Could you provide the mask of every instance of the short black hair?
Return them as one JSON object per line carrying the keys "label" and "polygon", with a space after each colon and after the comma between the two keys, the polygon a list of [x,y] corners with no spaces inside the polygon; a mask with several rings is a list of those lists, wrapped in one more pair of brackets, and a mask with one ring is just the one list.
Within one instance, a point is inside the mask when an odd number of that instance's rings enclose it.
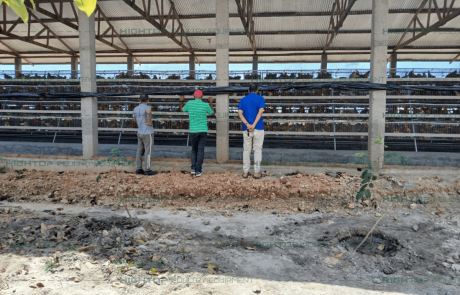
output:
{"label": "short black hair", "polygon": [[258,85],[256,84],[251,84],[249,88],[250,93],[251,92],[255,92],[258,91]]}
{"label": "short black hair", "polygon": [[147,94],[141,94],[140,97],[140,101],[142,102],[146,102],[150,99],[149,98]]}

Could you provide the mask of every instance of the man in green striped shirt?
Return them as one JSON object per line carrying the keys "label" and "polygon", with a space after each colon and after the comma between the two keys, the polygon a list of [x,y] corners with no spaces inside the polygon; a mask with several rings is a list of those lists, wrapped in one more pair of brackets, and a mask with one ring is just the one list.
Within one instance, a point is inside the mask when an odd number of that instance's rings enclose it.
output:
{"label": "man in green striped shirt", "polygon": [[215,117],[215,112],[213,108],[214,97],[208,98],[209,104],[202,101],[203,95],[202,91],[196,90],[194,94],[195,100],[189,101],[184,105],[185,96],[181,95],[180,98],[180,111],[187,112],[189,113],[190,130],[190,140],[192,148],[191,159],[191,175],[195,174],[198,178],[202,173],[202,166],[204,158],[204,150],[207,138],[208,127],[207,122],[207,114],[214,115]]}

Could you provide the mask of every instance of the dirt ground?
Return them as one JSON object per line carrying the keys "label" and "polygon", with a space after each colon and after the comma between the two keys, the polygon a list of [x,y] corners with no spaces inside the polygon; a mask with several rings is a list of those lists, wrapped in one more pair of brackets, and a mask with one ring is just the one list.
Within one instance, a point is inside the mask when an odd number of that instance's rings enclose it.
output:
{"label": "dirt ground", "polygon": [[[428,176],[420,177],[382,175],[375,183],[370,199],[353,201],[362,179],[342,173],[267,175],[262,180],[244,179],[234,173],[204,173],[200,179],[178,170],[149,177],[122,172],[101,174],[68,172],[56,173],[29,170],[0,175],[0,294],[152,294],[314,294],[457,294],[460,283],[459,235],[460,176]],[[364,244],[356,248],[380,218],[379,223]],[[124,204],[128,207],[131,217],[127,214]]]}

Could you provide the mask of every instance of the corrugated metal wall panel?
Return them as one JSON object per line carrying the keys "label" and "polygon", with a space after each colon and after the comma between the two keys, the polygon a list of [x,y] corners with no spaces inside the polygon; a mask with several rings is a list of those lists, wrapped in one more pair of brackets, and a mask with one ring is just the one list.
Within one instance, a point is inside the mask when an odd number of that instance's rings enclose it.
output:
{"label": "corrugated metal wall panel", "polygon": [[[419,47],[427,46],[431,46],[434,44],[442,44],[445,46],[459,46],[460,44],[460,32],[452,32],[455,34],[447,34],[443,32],[437,32],[435,33],[430,33],[429,35],[421,37],[421,38],[411,43],[409,46],[421,46]],[[459,52],[460,54],[460,49]]]}
{"label": "corrugated metal wall panel", "polygon": [[216,9],[215,2],[214,0],[210,1],[194,0],[174,0],[175,5],[176,9],[179,13],[180,14],[188,15],[209,14],[215,14]]}
{"label": "corrugated metal wall panel", "polygon": [[330,49],[337,48],[337,49],[346,47],[355,48],[366,48],[370,47],[371,43],[371,34],[341,34],[339,33],[334,39],[330,47]]}
{"label": "corrugated metal wall panel", "polygon": [[329,16],[300,16],[296,17],[271,17],[255,18],[256,32],[279,31],[285,31],[318,30],[322,30],[326,31],[328,28],[330,20]]}
{"label": "corrugated metal wall panel", "polygon": [[[51,53],[55,52],[46,48],[42,47],[19,40],[13,39],[8,39],[10,40],[5,40],[5,43],[9,46],[15,49],[16,51],[24,53],[36,51],[48,51]],[[11,51],[10,49],[6,49],[6,51]],[[38,43],[42,43],[44,42],[40,42]]]}
{"label": "corrugated metal wall panel", "polygon": [[[124,37],[123,40],[127,45],[129,49],[155,49],[174,48],[178,47],[178,45],[168,37],[158,37],[142,38],[141,42],[139,41],[140,39],[136,37]],[[125,48],[122,44],[120,47]]]}
{"label": "corrugated metal wall panel", "polygon": [[[139,14],[128,5],[125,3],[121,1],[99,1],[98,4],[101,8],[101,9],[107,17],[121,17],[140,16]],[[138,1],[137,0],[136,5],[141,7],[143,10],[142,1]],[[151,13],[153,14],[157,14],[155,9],[155,13]],[[154,1],[152,1],[153,5]]]}
{"label": "corrugated metal wall panel", "polygon": [[271,12],[291,11],[298,12],[319,12],[330,11],[335,0],[282,0],[284,1],[276,0],[254,0],[254,12],[258,13]]}
{"label": "corrugated metal wall panel", "polygon": [[193,48],[199,50],[215,50],[216,48],[216,39],[213,35],[213,37],[189,37],[189,39],[191,43]]}
{"label": "corrugated metal wall panel", "polygon": [[325,36],[321,35],[309,35],[305,34],[303,35],[256,35],[258,49],[259,48],[268,48],[281,49],[279,48],[293,49],[297,48],[301,49],[310,48],[314,49],[323,48],[325,44]]}

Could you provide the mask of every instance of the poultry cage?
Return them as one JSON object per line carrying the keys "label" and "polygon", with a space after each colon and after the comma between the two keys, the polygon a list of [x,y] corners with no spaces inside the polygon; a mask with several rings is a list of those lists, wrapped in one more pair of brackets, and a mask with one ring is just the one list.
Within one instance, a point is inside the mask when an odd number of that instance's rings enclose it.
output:
{"label": "poultry cage", "polygon": [[22,127],[38,127],[35,129],[39,129],[49,127],[61,127],[64,131],[66,127],[78,128],[81,127],[81,117],[71,117],[41,116],[37,116],[33,115],[27,116],[10,116],[0,115],[0,125],[3,126],[18,127],[19,130]]}
{"label": "poultry cage", "polygon": [[[273,137],[274,142],[284,141],[289,148],[289,143],[322,141],[339,139],[351,146],[353,142],[366,142],[368,130],[369,102],[369,90],[320,89],[284,89],[258,92],[266,99],[263,120],[267,138]],[[216,78],[215,72],[199,72],[177,71],[173,72],[135,71],[131,77],[126,71],[97,71],[98,93],[121,93],[114,96],[98,96],[98,112],[97,119],[100,133],[124,133],[134,138],[137,127],[136,119],[131,116],[134,108],[139,105],[138,96],[123,97],[123,92],[141,92],[163,90],[176,90],[186,88],[191,91],[213,86]],[[412,141],[415,133],[421,141],[434,135],[444,134],[455,138],[460,133],[458,125],[460,113],[460,92],[439,90],[426,91],[395,88],[387,91],[386,109],[381,112],[385,119],[385,131],[388,137],[407,136],[405,141]],[[69,127],[81,128],[81,100],[66,98],[64,94],[61,98],[52,100],[32,98],[10,99],[0,100],[0,127],[4,126],[10,129],[17,127],[18,133],[25,129],[53,127],[63,132]],[[260,81],[262,85],[287,85],[300,79],[308,82],[323,82],[318,79],[368,79],[368,69],[344,70],[328,70],[325,74],[318,71],[259,71],[255,74],[251,71],[229,72],[231,86],[247,86],[250,81]],[[153,125],[156,131],[166,136],[170,135],[187,136],[189,128],[188,114],[179,112],[179,95],[163,95],[150,97],[150,105],[152,109]],[[454,69],[395,69],[387,72],[388,77],[393,76],[387,83],[393,85],[405,85],[452,86],[460,84],[460,73]],[[9,93],[18,92],[29,93],[52,92],[80,92],[79,82],[70,82],[70,71],[40,73],[23,72],[24,77],[69,80],[55,82],[27,83],[0,81],[0,92]],[[238,116],[238,107],[241,97],[246,96],[246,92],[229,93],[229,112],[217,116],[228,116],[229,120],[230,139],[236,142],[241,139],[242,123]],[[211,135],[216,132],[216,117],[208,117],[208,125]],[[13,72],[0,72],[0,79],[15,76]],[[422,79],[439,79],[435,81],[427,81]],[[207,102],[208,94],[203,99]],[[193,73],[197,80],[193,80]],[[181,85],[180,81],[187,82]]]}

